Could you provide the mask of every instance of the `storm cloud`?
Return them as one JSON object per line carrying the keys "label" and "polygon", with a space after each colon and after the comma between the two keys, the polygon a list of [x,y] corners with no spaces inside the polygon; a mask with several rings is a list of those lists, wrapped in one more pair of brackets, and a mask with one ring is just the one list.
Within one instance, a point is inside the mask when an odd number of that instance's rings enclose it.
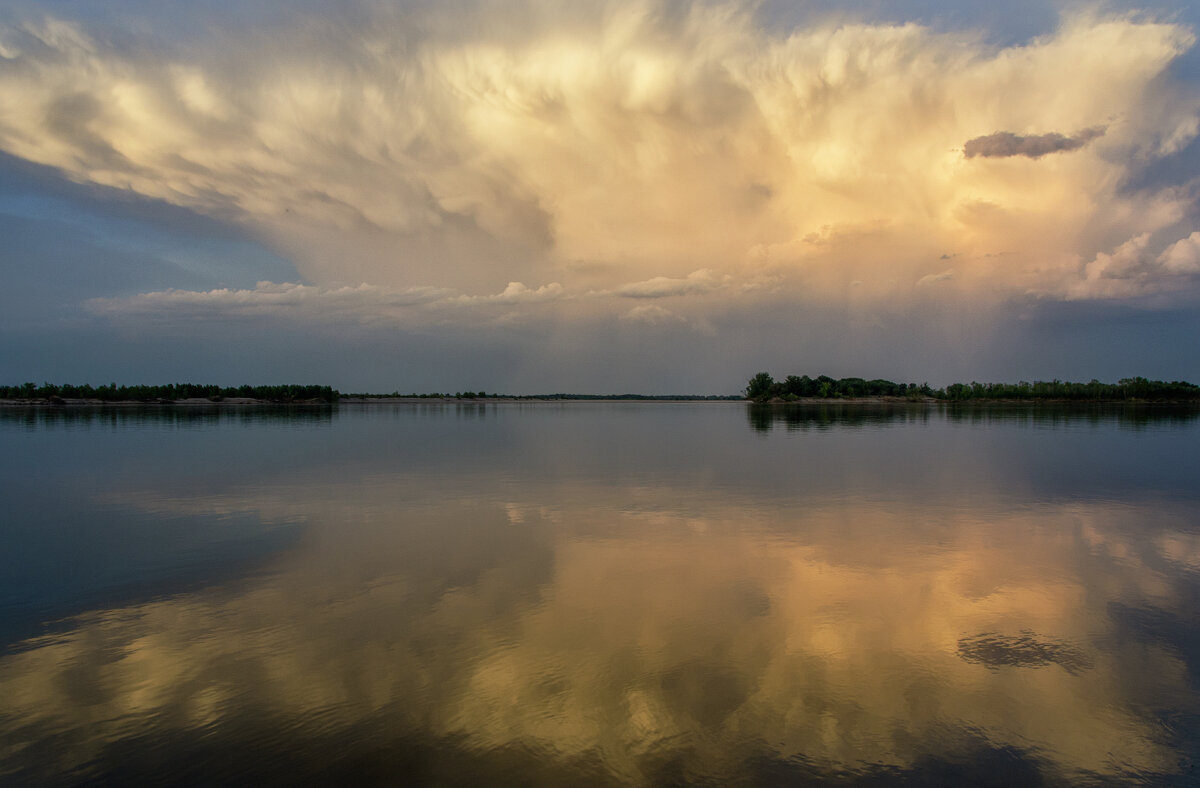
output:
{"label": "storm cloud", "polygon": [[[467,4],[465,26],[435,5],[364,10],[341,21],[300,15],[267,31],[227,32],[221,39],[127,47],[87,23],[46,17],[7,26],[0,80],[0,151],[59,170],[72,180],[135,193],[240,225],[296,265],[305,282],[324,287],[451,288],[486,304],[510,282],[558,283],[565,289],[647,297],[704,291],[721,282],[734,291],[765,275],[791,277],[805,294],[839,298],[853,280],[860,297],[892,302],[929,272],[926,262],[948,247],[964,251],[955,279],[964,293],[1061,293],[1079,263],[1121,238],[1162,229],[1187,215],[1187,196],[1163,191],[1119,192],[1135,161],[1154,161],[1191,140],[1196,134],[1197,102],[1174,90],[1163,72],[1194,40],[1183,26],[1118,18],[1067,18],[1055,33],[999,52],[963,35],[907,24],[818,24],[789,30],[765,27],[750,7],[639,1],[551,11],[533,2],[507,23],[487,4]],[[1086,149],[1078,164],[1040,174],[1038,188],[976,167],[980,159]],[[1040,120],[1047,126],[1086,129],[1071,136],[982,132]],[[1090,150],[1099,136],[1128,155],[1103,158]],[[999,265],[991,254],[1005,249],[1023,257],[1023,266]],[[530,300],[513,291],[501,301]],[[711,283],[690,275],[711,270]]]}
{"label": "storm cloud", "polygon": [[[676,336],[688,325],[735,355],[803,329],[808,344],[829,347],[849,336],[859,359],[896,358],[893,326],[920,322],[929,337],[961,343],[960,316],[985,336],[981,315],[1002,315],[1029,302],[1094,302],[1169,297],[1173,308],[1200,302],[1200,258],[1195,193],[1172,162],[1196,152],[1200,102],[1183,61],[1196,37],[1179,18],[1072,11],[1020,41],[874,15],[774,17],[758,2],[631,0],[564,5],[536,1],[377,4],[346,0],[333,13],[321,3],[288,4],[235,25],[216,4],[197,3],[137,26],[135,4],[27,4],[25,11],[0,13],[0,154],[50,182],[71,184],[71,196],[129,205],[153,224],[148,205],[221,227],[239,243],[139,254],[160,263],[123,267],[122,282],[77,287],[50,255],[18,265],[25,282],[37,278],[37,299],[12,291],[26,314],[58,314],[134,338],[139,324],[220,332],[221,320],[255,320],[284,332],[312,323],[333,336],[363,326],[445,333],[468,326],[528,361],[530,339],[512,327],[536,325],[556,342],[539,356],[538,386],[593,331],[630,343],[610,350],[616,366],[647,356],[650,336]],[[663,344],[663,354],[712,360],[713,349]],[[122,252],[136,234],[121,230],[91,244]],[[24,355],[11,374],[37,376]]]}

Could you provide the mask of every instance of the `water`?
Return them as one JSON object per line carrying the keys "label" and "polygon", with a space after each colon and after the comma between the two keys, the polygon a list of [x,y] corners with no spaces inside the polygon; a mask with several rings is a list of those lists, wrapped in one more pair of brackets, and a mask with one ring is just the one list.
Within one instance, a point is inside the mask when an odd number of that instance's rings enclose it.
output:
{"label": "water", "polygon": [[448,785],[1194,785],[1200,777],[1200,410],[1030,408],[755,408],[739,403],[430,404],[290,410],[9,410],[0,415],[0,781],[20,785],[389,783]]}

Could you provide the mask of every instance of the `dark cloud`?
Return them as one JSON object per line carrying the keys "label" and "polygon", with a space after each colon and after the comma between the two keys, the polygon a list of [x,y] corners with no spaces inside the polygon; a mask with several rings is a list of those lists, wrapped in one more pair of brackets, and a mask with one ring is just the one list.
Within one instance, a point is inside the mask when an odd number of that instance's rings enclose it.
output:
{"label": "dark cloud", "polygon": [[964,144],[964,154],[967,158],[980,157],[1001,157],[1024,156],[1035,159],[1048,154],[1076,150],[1082,148],[1094,139],[1104,135],[1106,128],[1101,125],[1083,130],[1070,137],[1054,132],[1045,134],[1024,136],[1004,131],[974,138]]}
{"label": "dark cloud", "polygon": [[959,639],[958,655],[965,661],[984,665],[993,670],[1006,666],[1029,668],[1038,668],[1057,663],[1073,676],[1092,667],[1092,662],[1084,651],[1075,645],[1039,636],[1028,630],[1022,630],[1018,636],[1007,636],[992,632]]}

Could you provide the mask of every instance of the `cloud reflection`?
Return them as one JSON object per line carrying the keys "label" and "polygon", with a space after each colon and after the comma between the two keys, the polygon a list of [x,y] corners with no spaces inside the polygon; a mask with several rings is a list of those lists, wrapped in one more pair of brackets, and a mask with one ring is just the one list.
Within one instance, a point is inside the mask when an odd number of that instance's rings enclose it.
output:
{"label": "cloud reflection", "polygon": [[[1160,509],[1151,539],[1131,536],[1146,514],[1108,507],[1050,506],[980,515],[911,504],[904,510],[864,503],[763,510],[748,522],[745,509],[711,496],[689,509],[631,507],[613,511],[610,492],[575,485],[548,501],[440,501],[411,487],[375,483],[354,488],[307,485],[280,495],[145,501],[145,505],[214,511],[254,510],[261,518],[293,517],[300,506],[313,521],[304,542],[250,580],[88,615],[62,635],[32,640],[0,661],[2,767],[20,770],[45,741],[69,742],[56,761],[64,769],[110,766],[124,740],[139,737],[199,737],[250,724],[286,731],[301,739],[324,737],[346,753],[360,746],[352,733],[369,720],[379,741],[417,741],[430,750],[455,744],[484,759],[519,750],[572,769],[589,762],[609,779],[632,784],[654,783],[664,762],[687,755],[690,770],[711,779],[732,779],[755,757],[780,764],[802,761],[819,774],[869,774],[1006,747],[1062,778],[1173,772],[1174,755],[1143,708],[1174,709],[1189,695],[1186,667],[1172,649],[1118,631],[1110,606],[1151,606],[1166,615],[1185,615],[1176,576],[1155,567],[1200,564],[1185,513]],[[651,500],[670,499],[670,490],[646,489]]]}

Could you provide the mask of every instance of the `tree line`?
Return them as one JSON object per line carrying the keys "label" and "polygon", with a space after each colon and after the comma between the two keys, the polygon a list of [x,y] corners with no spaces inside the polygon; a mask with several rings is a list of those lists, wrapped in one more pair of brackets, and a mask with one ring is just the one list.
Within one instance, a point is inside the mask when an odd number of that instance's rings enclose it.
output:
{"label": "tree line", "polygon": [[769,373],[761,372],[751,378],[744,392],[747,398],[758,401],[763,401],[778,398],[788,401],[805,398],[831,398],[892,397],[921,398],[935,396],[935,391],[926,383],[898,383],[882,379],[868,380],[856,377],[837,379],[823,375],[816,377],[788,375],[783,381],[775,381]]}
{"label": "tree line", "polygon": [[1094,379],[1085,383],[1058,380],[1010,383],[954,383],[939,389],[930,387],[928,383],[897,383],[882,379],[867,380],[856,377],[837,379],[822,375],[816,378],[790,375],[781,381],[775,381],[769,373],[761,372],[751,378],[744,392],[747,399],[761,402],[776,399],[791,401],[807,398],[826,398],[901,397],[914,400],[930,398],[947,401],[993,400],[1044,400],[1099,401],[1130,400],[1163,401],[1200,400],[1200,386],[1184,381],[1165,382],[1138,377],[1121,379],[1117,384],[1102,383]]}
{"label": "tree line", "polygon": [[216,402],[229,397],[249,398],[282,403],[308,401],[336,403],[340,393],[329,386],[313,385],[272,385],[225,387],[214,385],[183,383],[160,385],[118,385],[114,383],[100,386],[44,383],[40,386],[28,382],[17,386],[0,386],[0,399],[91,399],[105,402],[128,401],[144,402],[167,401],[201,398]]}
{"label": "tree line", "polygon": [[460,399],[482,399],[507,397],[507,395],[491,394],[481,391],[476,392],[466,391],[451,393],[434,392],[430,393],[403,393],[397,390],[390,393],[353,392],[342,394],[343,397],[351,399],[447,399],[451,398]]}
{"label": "tree line", "polygon": [[550,394],[533,395],[529,398],[549,400],[578,400],[589,401],[593,400],[612,401],[706,401],[739,400],[743,398],[738,395],[662,395],[618,394],[614,395],[602,394],[578,394],[556,393]]}
{"label": "tree line", "polygon": [[407,398],[414,399],[486,399],[531,400],[634,401],[705,401],[738,400],[743,399],[742,395],[698,395],[694,394],[678,395],[606,394],[582,394],[564,393],[542,394],[501,394],[469,391],[452,393],[403,394],[397,391],[389,394],[351,393],[343,395],[348,398],[365,399]]}

